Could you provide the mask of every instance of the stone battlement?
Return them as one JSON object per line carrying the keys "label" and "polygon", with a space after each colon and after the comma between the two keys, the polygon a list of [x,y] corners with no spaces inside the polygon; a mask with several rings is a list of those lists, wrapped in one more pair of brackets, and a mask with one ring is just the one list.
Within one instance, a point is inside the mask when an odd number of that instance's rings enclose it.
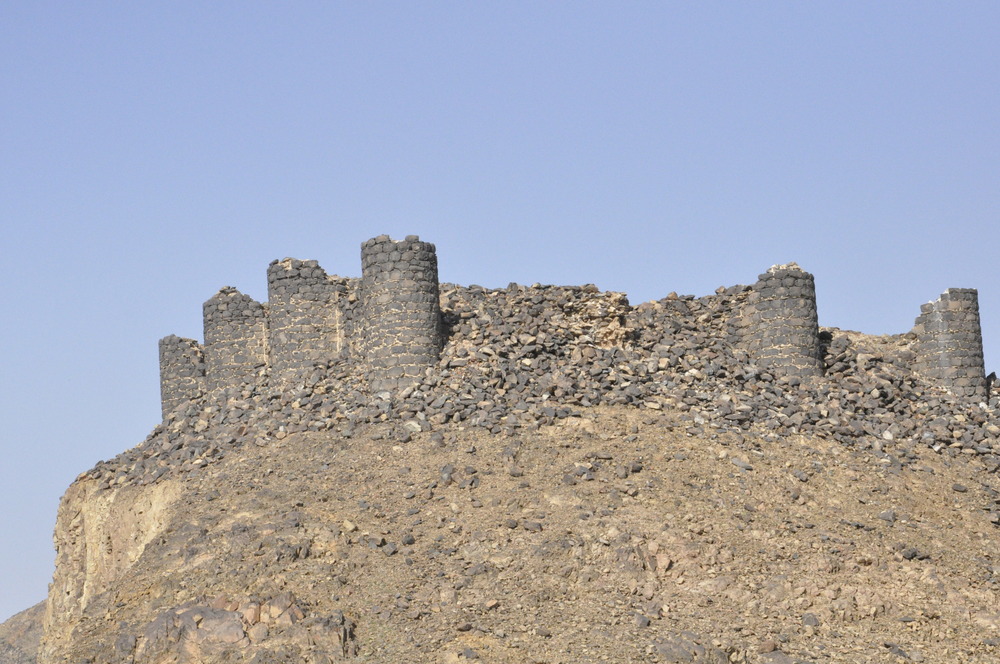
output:
{"label": "stone battlement", "polygon": [[352,336],[348,331],[353,325],[358,286],[357,280],[328,275],[314,260],[303,261],[288,258],[272,262],[267,271],[268,289],[268,300],[266,308],[269,366],[272,379],[278,381],[293,381],[302,373],[316,364],[341,354],[349,353],[348,341]]}
{"label": "stone battlement", "polygon": [[[592,286],[572,288],[510,286],[505,292],[439,285],[435,246],[411,235],[398,242],[383,234],[361,245],[362,277],[350,278],[327,274],[316,261],[287,258],[270,264],[267,271],[268,301],[262,304],[228,286],[204,303],[204,344],[170,335],[159,342],[163,416],[201,398],[219,402],[264,385],[288,385],[325,372],[332,362],[341,362],[361,390],[372,396],[405,394],[436,371],[445,373],[464,362],[462,358],[497,353],[477,326],[490,325],[500,332],[516,320],[518,332],[508,342],[532,353],[519,359],[526,366],[543,362],[552,377],[551,395],[569,390],[569,367],[588,363],[588,357],[649,356],[636,367],[652,376],[671,368],[670,347],[694,343],[738,366],[741,362],[785,380],[822,381],[826,371],[813,276],[794,264],[772,266],[753,285],[719,289],[711,320],[693,322],[671,315],[687,306],[676,296],[633,308],[622,293],[602,293]],[[977,295],[975,289],[949,289],[937,301],[924,305],[908,338],[908,369],[914,377],[964,400],[987,399]],[[516,302],[472,320],[473,313],[456,311],[453,294],[460,291],[464,303],[481,297]],[[553,333],[573,340],[572,356],[560,359],[564,341],[553,338]],[[532,334],[532,319],[546,319],[545,333]],[[507,391],[506,378],[497,378],[496,387]]]}
{"label": "stone battlement", "polygon": [[268,323],[263,305],[232,287],[226,286],[203,304],[205,376],[205,391],[211,393],[227,389],[238,389],[240,386],[255,383],[268,363],[267,332]]}

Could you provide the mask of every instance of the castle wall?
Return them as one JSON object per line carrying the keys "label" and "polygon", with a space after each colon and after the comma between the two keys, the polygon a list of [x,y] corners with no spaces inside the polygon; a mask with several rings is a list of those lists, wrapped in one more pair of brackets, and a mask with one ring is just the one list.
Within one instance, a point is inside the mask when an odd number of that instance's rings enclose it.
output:
{"label": "castle wall", "polygon": [[204,351],[206,378],[206,388],[208,392],[230,388],[240,389],[256,382],[267,362],[267,324],[264,307],[248,296],[231,287],[225,287],[203,304],[204,326]]}
{"label": "castle wall", "polygon": [[205,365],[201,346],[195,340],[170,335],[159,340],[160,381],[162,414],[164,418],[176,408],[200,397],[205,390]]}
{"label": "castle wall", "polygon": [[363,335],[359,340],[368,373],[369,383],[373,391],[400,389],[418,380],[430,366],[436,364],[443,342],[439,296],[436,250],[433,244],[420,241],[417,236],[408,236],[402,241],[395,241],[383,234],[362,244],[362,277]]}
{"label": "castle wall", "polygon": [[[352,279],[328,275],[315,261],[291,259],[271,262],[267,272],[269,304],[264,305],[228,286],[204,303],[205,345],[171,335],[160,341],[161,392],[164,417],[184,403],[225,389],[240,390],[266,379],[279,386],[339,357],[366,379],[370,392],[397,391],[416,383],[438,362],[445,338],[441,309],[435,246],[411,235],[397,242],[384,234],[361,244],[362,278]],[[687,361],[670,350],[676,339],[722,355],[735,353],[741,365],[748,361],[778,377],[822,377],[824,370],[818,323],[814,278],[793,263],[770,268],[752,287],[736,286],[699,299],[673,295],[633,310],[623,294],[601,293],[593,286],[557,289],[539,286],[519,316],[548,317],[547,350],[565,338],[582,339],[600,349],[652,349],[657,355],[639,373],[661,370]],[[986,390],[977,292],[972,289],[949,289],[936,301],[923,306],[914,328],[913,372],[961,397],[985,398]],[[704,372],[714,376],[715,363],[708,362]],[[449,310],[449,324],[463,321]]]}
{"label": "castle wall", "polygon": [[287,259],[271,262],[267,272],[268,286],[268,347],[271,379],[279,382],[292,380],[303,371],[348,351],[347,329],[351,311],[350,293],[353,281],[329,275],[313,260]]}
{"label": "castle wall", "polygon": [[921,306],[921,314],[917,317],[913,331],[916,335],[914,370],[928,380],[945,388],[958,396],[981,399],[986,397],[986,385],[977,290],[973,289],[948,289],[938,300]]}
{"label": "castle wall", "polygon": [[793,263],[785,266],[775,266],[759,277],[744,305],[741,314],[743,329],[743,344],[755,363],[779,376],[811,377],[822,375],[822,357],[820,348],[814,277]]}

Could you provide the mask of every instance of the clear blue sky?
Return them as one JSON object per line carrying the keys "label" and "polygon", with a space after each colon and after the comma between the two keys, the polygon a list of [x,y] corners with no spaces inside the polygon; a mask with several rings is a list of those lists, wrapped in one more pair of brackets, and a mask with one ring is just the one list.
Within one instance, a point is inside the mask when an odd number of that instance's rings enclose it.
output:
{"label": "clear blue sky", "polygon": [[885,334],[909,330],[920,306],[948,287],[979,287],[989,371],[1000,358],[1000,284],[996,251],[1000,237],[1000,2],[856,2],[507,2],[497,3],[31,2],[0,3],[0,234],[3,244],[0,339],[0,620],[44,597],[53,559],[51,535],[59,496],[77,474],[141,441],[159,419],[157,339],[171,333],[201,338],[201,303],[225,284],[264,299],[266,265],[276,257],[316,258],[330,273],[359,276],[359,244],[375,234],[417,235],[438,245],[441,279],[464,284],[588,283],[628,293],[633,304],[675,291],[703,295],[722,285],[749,283],[771,264],[794,260],[816,275],[821,324]]}

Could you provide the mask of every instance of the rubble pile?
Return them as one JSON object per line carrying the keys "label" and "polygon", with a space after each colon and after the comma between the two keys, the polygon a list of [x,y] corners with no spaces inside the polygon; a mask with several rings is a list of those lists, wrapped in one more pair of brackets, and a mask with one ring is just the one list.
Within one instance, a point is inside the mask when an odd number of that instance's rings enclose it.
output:
{"label": "rubble pile", "polygon": [[820,335],[824,374],[819,378],[779,377],[754,364],[739,341],[738,312],[750,289],[738,285],[701,298],[675,295],[631,307],[623,294],[599,291],[596,287],[510,286],[502,290],[441,284],[441,308],[446,342],[439,361],[417,383],[396,393],[370,391],[356,360],[346,353],[303,373],[298,382],[273,386],[264,378],[238,393],[216,392],[172,411],[144,442],[89,472],[106,486],[152,483],[170,472],[194,472],[244,445],[263,445],[297,431],[332,431],[349,438],[359,424],[389,421],[397,424],[395,437],[404,443],[411,434],[449,423],[510,434],[549,425],[572,416],[581,408],[599,405],[625,405],[652,411],[679,409],[691,435],[713,435],[757,429],[768,435],[811,434],[882,453],[890,445],[898,462],[906,463],[908,449],[917,444],[953,454],[979,455],[994,470],[1000,465],[999,428],[992,417],[998,402],[978,403],[955,397],[923,380],[912,371],[914,335],[874,337],[825,327]]}

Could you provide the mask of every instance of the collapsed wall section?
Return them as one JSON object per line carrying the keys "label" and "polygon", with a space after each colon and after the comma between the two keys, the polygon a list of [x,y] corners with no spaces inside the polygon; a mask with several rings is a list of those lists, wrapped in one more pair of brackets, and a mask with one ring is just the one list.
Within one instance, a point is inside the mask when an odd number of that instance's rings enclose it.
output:
{"label": "collapsed wall section", "polygon": [[211,392],[227,389],[240,389],[256,382],[267,362],[267,324],[264,306],[232,287],[225,287],[203,304],[204,328],[204,351],[206,382],[206,391]]}
{"label": "collapsed wall section", "polygon": [[346,327],[351,304],[351,280],[328,275],[314,260],[287,259],[273,261],[268,268],[268,347],[271,378],[279,382],[293,380],[303,371],[347,351]]}
{"label": "collapsed wall section", "polygon": [[403,241],[395,241],[385,234],[362,243],[362,284],[363,335],[359,341],[368,374],[369,385],[373,391],[390,391],[406,387],[423,376],[427,368],[436,364],[443,344],[436,251],[434,244],[420,241],[417,236],[407,236]]}
{"label": "collapsed wall section", "polygon": [[779,376],[812,377],[822,375],[822,358],[820,346],[814,277],[793,263],[773,267],[759,277],[746,300],[741,313],[744,346],[755,363]]}
{"label": "collapsed wall section", "polygon": [[913,331],[916,336],[914,369],[918,374],[961,397],[986,398],[986,385],[977,289],[948,289],[939,299],[921,306],[921,314],[917,317]]}
{"label": "collapsed wall section", "polygon": [[170,335],[159,341],[160,386],[161,394],[161,410],[164,418],[175,409],[184,404],[197,399],[203,394],[205,387],[205,367],[202,349],[198,341],[179,337],[175,335]]}

